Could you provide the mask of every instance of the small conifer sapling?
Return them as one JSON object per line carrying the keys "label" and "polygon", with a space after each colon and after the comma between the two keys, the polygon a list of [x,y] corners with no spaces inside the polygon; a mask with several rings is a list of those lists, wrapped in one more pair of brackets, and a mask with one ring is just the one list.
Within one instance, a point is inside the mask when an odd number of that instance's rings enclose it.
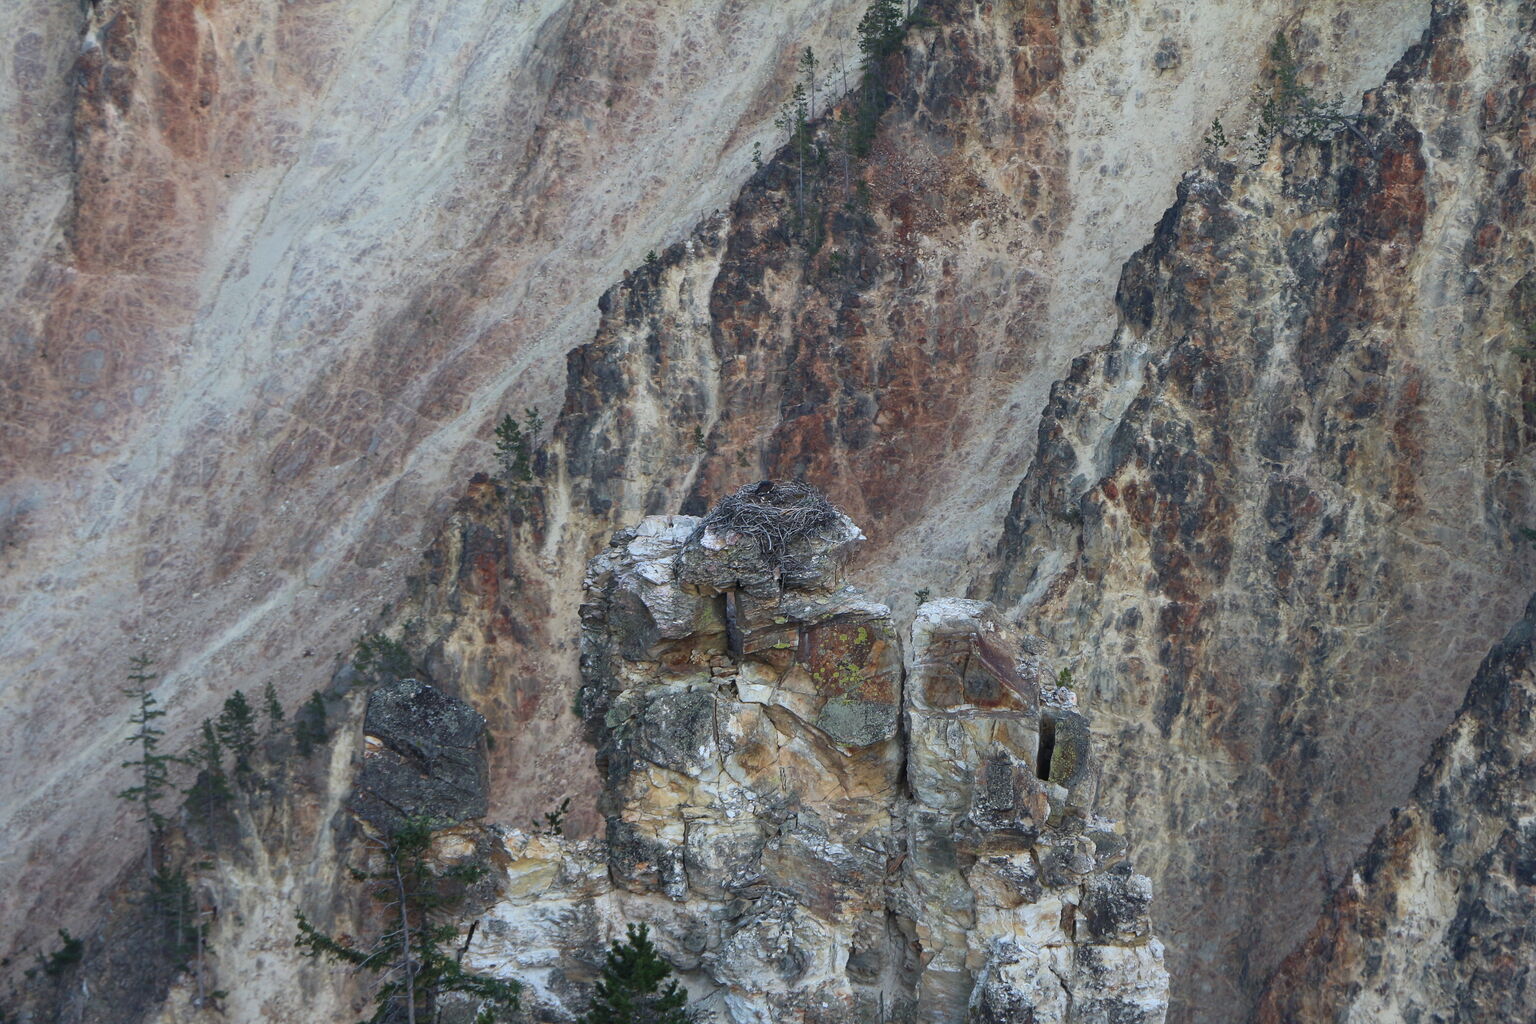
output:
{"label": "small conifer sapling", "polygon": [[626,941],[613,941],[587,1012],[578,1020],[578,1024],[687,1024],[686,995],[675,979],[668,980],[672,972],[670,965],[661,957],[648,937],[648,925],[628,925]]}
{"label": "small conifer sapling", "polygon": [[257,741],[256,715],[244,693],[238,690],[226,700],[215,726],[218,737],[230,751],[234,759],[234,767],[237,778],[247,776],[253,769],[251,761]]}
{"label": "small conifer sapling", "polygon": [[263,698],[268,722],[266,731],[269,736],[275,734],[284,721],[285,714],[277,695],[274,684],[269,680],[264,687]]}

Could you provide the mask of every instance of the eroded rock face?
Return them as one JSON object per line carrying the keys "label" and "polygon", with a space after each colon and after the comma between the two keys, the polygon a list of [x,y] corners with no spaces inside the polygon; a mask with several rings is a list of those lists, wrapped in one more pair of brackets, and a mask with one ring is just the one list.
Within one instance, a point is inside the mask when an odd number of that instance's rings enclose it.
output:
{"label": "eroded rock face", "polygon": [[1316,142],[1278,140],[1259,161],[1231,152],[1189,175],[1150,244],[1128,264],[1120,285],[1121,328],[1109,344],[1079,359],[1050,395],[1031,467],[1008,516],[993,585],[977,589],[1045,635],[1093,698],[1106,772],[1135,783],[1104,794],[1105,808],[1125,820],[1166,912],[1178,1018],[1227,1022],[1314,922],[1320,900],[1408,790],[1431,744],[1448,723],[1479,660],[1520,612],[1536,566],[1519,530],[1533,518],[1532,365],[1517,353],[1528,320],[1535,232],[1525,171],[1531,148],[1532,80],[1530,13],[1504,3],[1435,4],[1431,29],[1366,100],[1359,129]]}
{"label": "eroded rock face", "polygon": [[1531,922],[1536,919],[1536,648],[1536,603],[1534,599],[1521,619],[1485,659],[1451,728],[1436,744],[1405,807],[1396,810],[1326,904],[1313,931],[1269,982],[1254,1019],[1262,1024],[1316,1020],[1354,1024],[1390,1020],[1516,1021],[1532,1019],[1536,1006]]}
{"label": "eroded rock face", "polygon": [[[491,461],[484,440],[504,407],[557,406],[563,353],[592,335],[603,290],[732,197],[750,170],[754,142],[772,151],[772,113],[790,87],[795,52],[849,38],[863,5],[855,0],[797,0],[769,5],[505,0],[470,6],[455,0],[104,0],[70,4],[25,0],[0,9],[0,338],[0,594],[7,661],[0,757],[13,767],[0,798],[0,857],[29,896],[0,905],[4,952],[51,936],[57,917],[84,933],[90,904],[56,908],[52,896],[102,882],[130,857],[117,804],[123,651],[153,650],[176,746],[235,688],[260,689],[268,672],[288,700],[317,688],[381,604],[398,604],[405,574],[440,527],[462,480]],[[73,715],[58,715],[49,694],[65,684],[75,696]],[[583,546],[567,558],[574,583],[593,550]],[[64,869],[50,853],[64,845],[79,852]]]}
{"label": "eroded rock face", "polygon": [[[1489,316],[1523,257],[1524,16],[1515,4],[1441,5],[1434,46],[1416,51],[1389,92],[1396,124],[1379,173],[1355,151],[1290,147],[1258,176],[1239,174],[1229,217],[1197,193],[1166,226],[1189,271],[1128,278],[1128,320],[1160,308],[1155,344],[1111,346],[1071,373],[1049,415],[1050,450],[1029,444],[1037,409],[1071,357],[1112,332],[1114,279],[1167,204],[1216,109],[1234,127],[1274,29],[1286,24],[1308,40],[1306,76],[1349,98],[1373,84],[1422,25],[1422,2],[1106,4],[928,4],[939,26],[913,35],[890,86],[897,96],[869,163],[820,184],[834,212],[862,182],[869,205],[828,219],[829,243],[808,259],[787,229],[792,177],[781,159],[684,243],[663,246],[746,177],[754,128],[769,121],[813,7],[849,25],[862,5],[771,5],[773,24],[703,18],[695,4],[667,8],[708,39],[658,19],[653,5],[488,4],[489,27],[462,4],[97,3],[84,13],[36,0],[0,11],[15,43],[0,56],[6,123],[21,144],[4,150],[7,436],[0,528],[10,677],[0,759],[13,766],[2,853],[28,895],[83,890],[124,846],[106,821],[121,751],[116,687],[124,636],[157,645],[178,721],[192,724],[256,663],[312,689],[417,557],[418,537],[448,517],[418,591],[436,678],[483,709],[500,741],[491,757],[492,807],[514,821],[593,781],[566,708],[575,682],[575,593],[585,561],[615,526],[767,473],[824,479],[873,535],[870,571],[903,585],[960,589],[979,573],[1018,475],[1035,459],[1026,512],[1011,522],[999,603],[1050,598],[1039,620],[1091,688],[1146,868],[1157,876],[1190,1012],[1224,1019],[1311,911],[1312,841],[1294,818],[1316,792],[1344,795],[1316,828],[1346,843],[1368,832],[1434,731],[1393,708],[1451,708],[1458,675],[1500,627],[1468,620],[1512,613],[1525,555],[1505,543],[1524,513],[1527,375],[1511,362],[1474,375]],[[596,337],[572,355],[550,476],[516,528],[482,482],[453,510],[445,483],[485,464],[488,407],[538,394],[553,354],[591,333],[590,299],[626,266],[641,267],[606,294]],[[1151,351],[1158,402],[1122,435],[1155,463],[1130,542],[1076,526],[1077,498],[1101,476]],[[1333,533],[1333,469],[1276,487],[1255,467],[1223,491],[1247,442],[1221,439],[1255,410],[1272,422],[1262,460],[1323,435],[1327,458],[1369,477],[1348,534]],[[1284,583],[1268,597],[1220,568],[1229,540],[1269,529]],[[1284,364],[1294,322],[1310,322],[1305,362],[1329,378],[1326,416],[1253,397],[1308,395]],[[1491,497],[1413,511],[1415,481],[1448,491],[1486,472]],[[1247,314],[1291,277],[1305,284],[1274,324]],[[1409,347],[1425,359],[1423,418],[1397,358]],[[1344,336],[1375,315],[1388,325],[1369,351]],[[64,678],[81,700],[67,719],[51,698]],[[1298,636],[1311,667],[1296,677],[1282,655]],[[1237,901],[1217,883],[1236,876],[1262,885]],[[1233,827],[1201,835],[1197,823],[1216,806]],[[1343,273],[1317,288],[1319,246]],[[1305,765],[1270,798],[1273,766]],[[730,97],[700,91],[729,66]],[[1335,589],[1311,604],[1296,597],[1319,579]],[[1336,783],[1321,778],[1328,763],[1360,770]],[[7,936],[28,908],[0,906]],[[69,72],[90,32],[76,97]]]}
{"label": "eroded rock face", "polygon": [[791,546],[797,557],[784,560],[712,517],[650,517],[620,533],[588,569],[582,634],[583,708],[604,780],[605,839],[575,844],[550,836],[512,835],[506,899],[489,913],[471,958],[529,983],[542,1013],[560,1021],[574,1014],[605,943],[628,921],[647,921],[703,1008],[719,1021],[1161,1022],[1166,1009],[1167,976],[1149,922],[1150,882],[1132,871],[1116,827],[1092,814],[1095,761],[1068,694],[1040,684],[1038,652],[980,601],[940,600],[924,605],[913,628],[908,666],[889,611],[843,582],[840,567],[860,530],[839,514]]}
{"label": "eroded rock face", "polygon": [[395,834],[410,818],[427,817],[440,826],[483,817],[488,809],[485,754],[485,719],[468,705],[419,680],[407,679],[383,685],[370,693],[364,723],[364,752],[352,805],[355,813],[383,835]]}

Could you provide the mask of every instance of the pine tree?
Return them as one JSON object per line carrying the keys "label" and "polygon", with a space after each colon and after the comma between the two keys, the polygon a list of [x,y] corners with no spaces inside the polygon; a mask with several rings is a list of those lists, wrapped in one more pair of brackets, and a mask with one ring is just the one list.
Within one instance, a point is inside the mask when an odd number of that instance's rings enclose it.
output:
{"label": "pine tree", "polygon": [[279,700],[273,683],[269,681],[265,684],[263,697],[268,721],[267,728],[267,735],[270,736],[277,732],[285,717],[284,711]]}
{"label": "pine tree", "polygon": [[900,0],[873,0],[858,24],[859,47],[864,56],[866,68],[871,67],[900,49],[904,36],[904,18]]}
{"label": "pine tree", "polygon": [[686,994],[674,979],[661,986],[671,974],[671,967],[656,951],[648,936],[648,926],[644,923],[627,927],[627,942],[613,941],[587,1013],[580,1018],[577,1024],[688,1024],[689,1018],[685,1009]]}
{"label": "pine tree", "polygon": [[321,694],[317,691],[296,711],[294,719],[294,736],[299,755],[308,758],[317,746],[324,744],[329,738],[325,705]]}
{"label": "pine tree", "polygon": [[161,948],[172,962],[181,967],[197,951],[201,929],[197,921],[197,910],[191,887],[183,870],[162,869],[153,876],[150,901],[160,918],[162,927]]}
{"label": "pine tree", "polygon": [[[544,424],[536,409],[526,408],[524,421],[521,425],[509,414],[505,414],[495,429],[496,445],[496,454],[502,482],[517,490],[534,480],[534,459],[536,452],[535,446]],[[654,261],[654,253],[647,260]]]}
{"label": "pine tree", "polygon": [[815,103],[817,91],[817,72],[821,65],[820,60],[815,57],[812,48],[808,46],[804,50],[797,63],[797,71],[804,80],[809,106],[809,120],[815,121]]}
{"label": "pine tree", "polygon": [[805,160],[813,142],[809,122],[809,100],[804,84],[797,82],[790,100],[784,105],[775,121],[776,127],[788,132],[797,157],[796,212],[795,228],[798,233],[803,228],[805,207]]}
{"label": "pine tree", "polygon": [[901,50],[907,26],[900,0],[873,0],[858,24],[859,48],[862,55],[862,70],[858,100],[850,133],[851,149],[855,156],[863,157],[868,154],[877,131],[879,119],[889,101],[884,85],[884,61]]}
{"label": "pine tree", "polygon": [[212,823],[218,810],[228,802],[233,795],[223,765],[223,747],[212,720],[204,719],[201,729],[201,738],[193,752],[191,763],[197,768],[197,775],[192,785],[185,792],[189,807],[207,823]]}
{"label": "pine tree", "polygon": [[145,824],[148,832],[147,868],[151,876],[158,874],[155,848],[166,822],[155,806],[164,797],[169,781],[169,766],[181,760],[175,756],[157,753],[163,730],[154,725],[155,720],[165,715],[148,685],[158,675],[147,670],[154,660],[145,652],[130,659],[130,669],[127,679],[132,685],[121,690],[124,694],[137,702],[137,707],[129,722],[137,728],[127,741],[138,748],[139,758],[123,762],[121,766],[138,769],[138,783],[119,792],[117,797],[139,806],[140,814],[137,820]]}
{"label": "pine tree", "polygon": [[248,700],[242,691],[237,690],[225,703],[216,723],[218,737],[234,756],[234,769],[237,777],[245,776],[252,771],[251,759],[257,743],[256,716]]}
{"label": "pine tree", "polygon": [[494,1021],[498,1015],[517,1009],[521,984],[464,970],[459,955],[448,952],[459,931],[447,915],[462,899],[461,885],[481,873],[469,866],[437,875],[429,865],[433,829],[428,818],[409,818],[392,836],[371,841],[383,864],[379,871],[355,874],[386,911],[391,926],[366,945],[355,945],[346,937],[334,937],[314,927],[302,912],[297,914],[298,932],[295,943],[306,957],[324,958],[383,975],[384,981],[375,994],[376,1011],[367,1024],[404,1020],[409,1024],[436,1020],[440,998],[447,993],[460,993],[481,1000],[475,1023]]}
{"label": "pine tree", "polygon": [[383,633],[365,633],[358,639],[354,652],[352,662],[364,685],[374,686],[389,681],[407,678],[417,674],[417,670],[409,652],[403,643]]}

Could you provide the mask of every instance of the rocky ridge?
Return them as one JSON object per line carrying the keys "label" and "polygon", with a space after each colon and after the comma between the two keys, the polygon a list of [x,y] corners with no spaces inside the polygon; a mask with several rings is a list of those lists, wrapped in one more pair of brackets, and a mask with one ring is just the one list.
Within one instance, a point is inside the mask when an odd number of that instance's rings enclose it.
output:
{"label": "rocky ridge", "polygon": [[[844,583],[840,567],[863,535],[849,519],[829,510],[819,525],[777,549],[715,517],[655,516],[619,533],[589,567],[583,609],[581,702],[604,779],[605,838],[578,842],[551,835],[509,834],[506,893],[483,917],[469,961],[524,981],[537,1016],[564,1021],[580,1010],[596,953],[630,921],[647,921],[710,1019],[764,1024],[789,1021],[1161,1022],[1166,1008],[1167,974],[1148,916],[1152,884],[1133,872],[1120,830],[1094,813],[1099,765],[1073,695],[1043,680],[1039,648],[979,602],[942,598],[919,608],[905,662],[890,611]],[[783,514],[802,506],[806,491],[780,485],[750,502]]]}

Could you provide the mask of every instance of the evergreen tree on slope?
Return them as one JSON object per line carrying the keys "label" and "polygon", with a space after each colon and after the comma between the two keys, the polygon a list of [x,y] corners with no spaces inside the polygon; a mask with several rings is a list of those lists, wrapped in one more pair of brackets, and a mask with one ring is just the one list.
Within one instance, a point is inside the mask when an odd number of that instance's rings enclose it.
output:
{"label": "evergreen tree on slope", "polygon": [[613,941],[587,1013],[579,1019],[578,1024],[688,1024],[689,1018],[685,1009],[686,995],[675,979],[662,986],[671,974],[671,967],[658,953],[648,937],[648,926],[630,924],[626,942]]}

